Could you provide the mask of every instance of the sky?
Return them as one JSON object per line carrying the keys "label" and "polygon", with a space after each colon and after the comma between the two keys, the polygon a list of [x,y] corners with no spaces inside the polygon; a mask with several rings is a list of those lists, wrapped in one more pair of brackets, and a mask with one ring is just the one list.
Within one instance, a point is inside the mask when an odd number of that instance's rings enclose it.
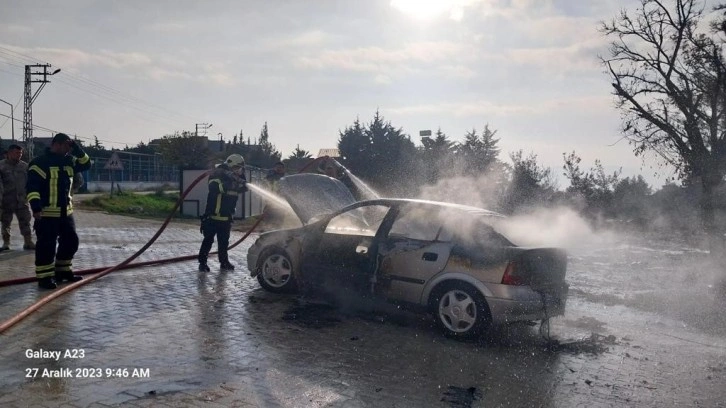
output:
{"label": "sky", "polygon": [[[308,0],[209,1],[0,0],[0,98],[14,105],[16,119],[23,119],[24,64],[47,63],[62,70],[44,87],[33,104],[33,124],[72,134],[87,142],[96,136],[105,147],[123,148],[180,131],[194,131],[196,124],[211,123],[206,136],[228,140],[241,131],[253,140],[267,121],[271,141],[286,158],[298,146],[316,156],[319,149],[336,147],[340,132],[357,119],[369,123],[376,110],[420,144],[419,130],[442,130],[451,140],[462,141],[466,132],[487,125],[500,137],[501,160],[519,149],[537,154],[539,163],[561,175],[562,153],[576,151],[582,158],[582,167],[590,168],[598,158],[609,172],[622,167],[624,176],[641,174],[657,188],[672,174],[636,157],[620,133],[620,113],[615,109],[610,82],[597,56],[607,54],[607,40],[598,31],[600,21],[612,19],[623,8],[634,10],[638,0]],[[0,138],[11,139],[11,124],[0,115]],[[15,122],[15,138],[22,141],[22,122]],[[51,136],[50,130],[34,130],[34,137]],[[0,102],[0,114],[10,115],[10,107]]]}

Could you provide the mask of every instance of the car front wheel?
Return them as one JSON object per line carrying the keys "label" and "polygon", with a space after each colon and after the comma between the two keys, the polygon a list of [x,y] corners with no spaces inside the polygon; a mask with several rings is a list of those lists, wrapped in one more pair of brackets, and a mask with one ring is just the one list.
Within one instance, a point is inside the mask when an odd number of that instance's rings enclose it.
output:
{"label": "car front wheel", "polygon": [[480,335],[490,327],[491,321],[489,309],[484,296],[471,285],[461,282],[446,283],[437,290],[432,300],[433,311],[437,324],[447,336],[458,338],[472,338]]}
{"label": "car front wheel", "polygon": [[259,272],[257,276],[258,281],[263,288],[271,292],[280,293],[287,293],[294,292],[296,288],[293,275],[293,264],[288,255],[282,249],[275,249],[265,252],[258,263],[258,268]]}

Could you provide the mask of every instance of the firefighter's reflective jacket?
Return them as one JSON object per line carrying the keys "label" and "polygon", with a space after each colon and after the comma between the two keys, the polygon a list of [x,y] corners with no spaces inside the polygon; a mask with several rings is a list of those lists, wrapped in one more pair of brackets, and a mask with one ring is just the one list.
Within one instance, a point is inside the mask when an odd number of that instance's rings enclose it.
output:
{"label": "firefighter's reflective jacket", "polygon": [[91,165],[89,156],[79,148],[75,157],[68,155],[59,155],[48,150],[45,154],[34,159],[29,165],[27,187],[27,198],[34,213],[42,211],[44,217],[59,217],[63,214],[68,215],[72,214],[72,201],[73,181],[75,174],[89,169]]}
{"label": "firefighter's reflective jacket", "polygon": [[246,179],[244,175],[238,176],[232,172],[230,168],[225,164],[221,164],[210,174],[208,184],[208,194],[204,217],[219,221],[226,221],[231,220],[235,212],[236,205],[239,194],[248,190],[246,186]]}

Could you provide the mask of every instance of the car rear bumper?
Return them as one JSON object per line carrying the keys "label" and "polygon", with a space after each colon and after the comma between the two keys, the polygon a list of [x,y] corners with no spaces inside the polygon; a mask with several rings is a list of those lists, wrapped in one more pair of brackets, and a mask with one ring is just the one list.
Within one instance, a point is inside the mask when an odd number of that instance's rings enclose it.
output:
{"label": "car rear bumper", "polygon": [[564,290],[556,296],[554,295],[535,291],[528,287],[520,287],[505,285],[492,285],[496,287],[489,287],[494,295],[486,297],[492,317],[493,323],[498,324],[503,324],[524,321],[532,321],[539,320],[564,314],[566,304],[567,290],[567,285],[564,286]]}

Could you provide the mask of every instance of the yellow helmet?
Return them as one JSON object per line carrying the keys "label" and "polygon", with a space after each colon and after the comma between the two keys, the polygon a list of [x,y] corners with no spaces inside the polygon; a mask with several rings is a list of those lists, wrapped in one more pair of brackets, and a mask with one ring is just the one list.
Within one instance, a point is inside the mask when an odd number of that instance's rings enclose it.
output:
{"label": "yellow helmet", "polygon": [[230,167],[244,167],[245,163],[244,159],[241,155],[237,154],[231,154],[225,161],[224,163]]}

